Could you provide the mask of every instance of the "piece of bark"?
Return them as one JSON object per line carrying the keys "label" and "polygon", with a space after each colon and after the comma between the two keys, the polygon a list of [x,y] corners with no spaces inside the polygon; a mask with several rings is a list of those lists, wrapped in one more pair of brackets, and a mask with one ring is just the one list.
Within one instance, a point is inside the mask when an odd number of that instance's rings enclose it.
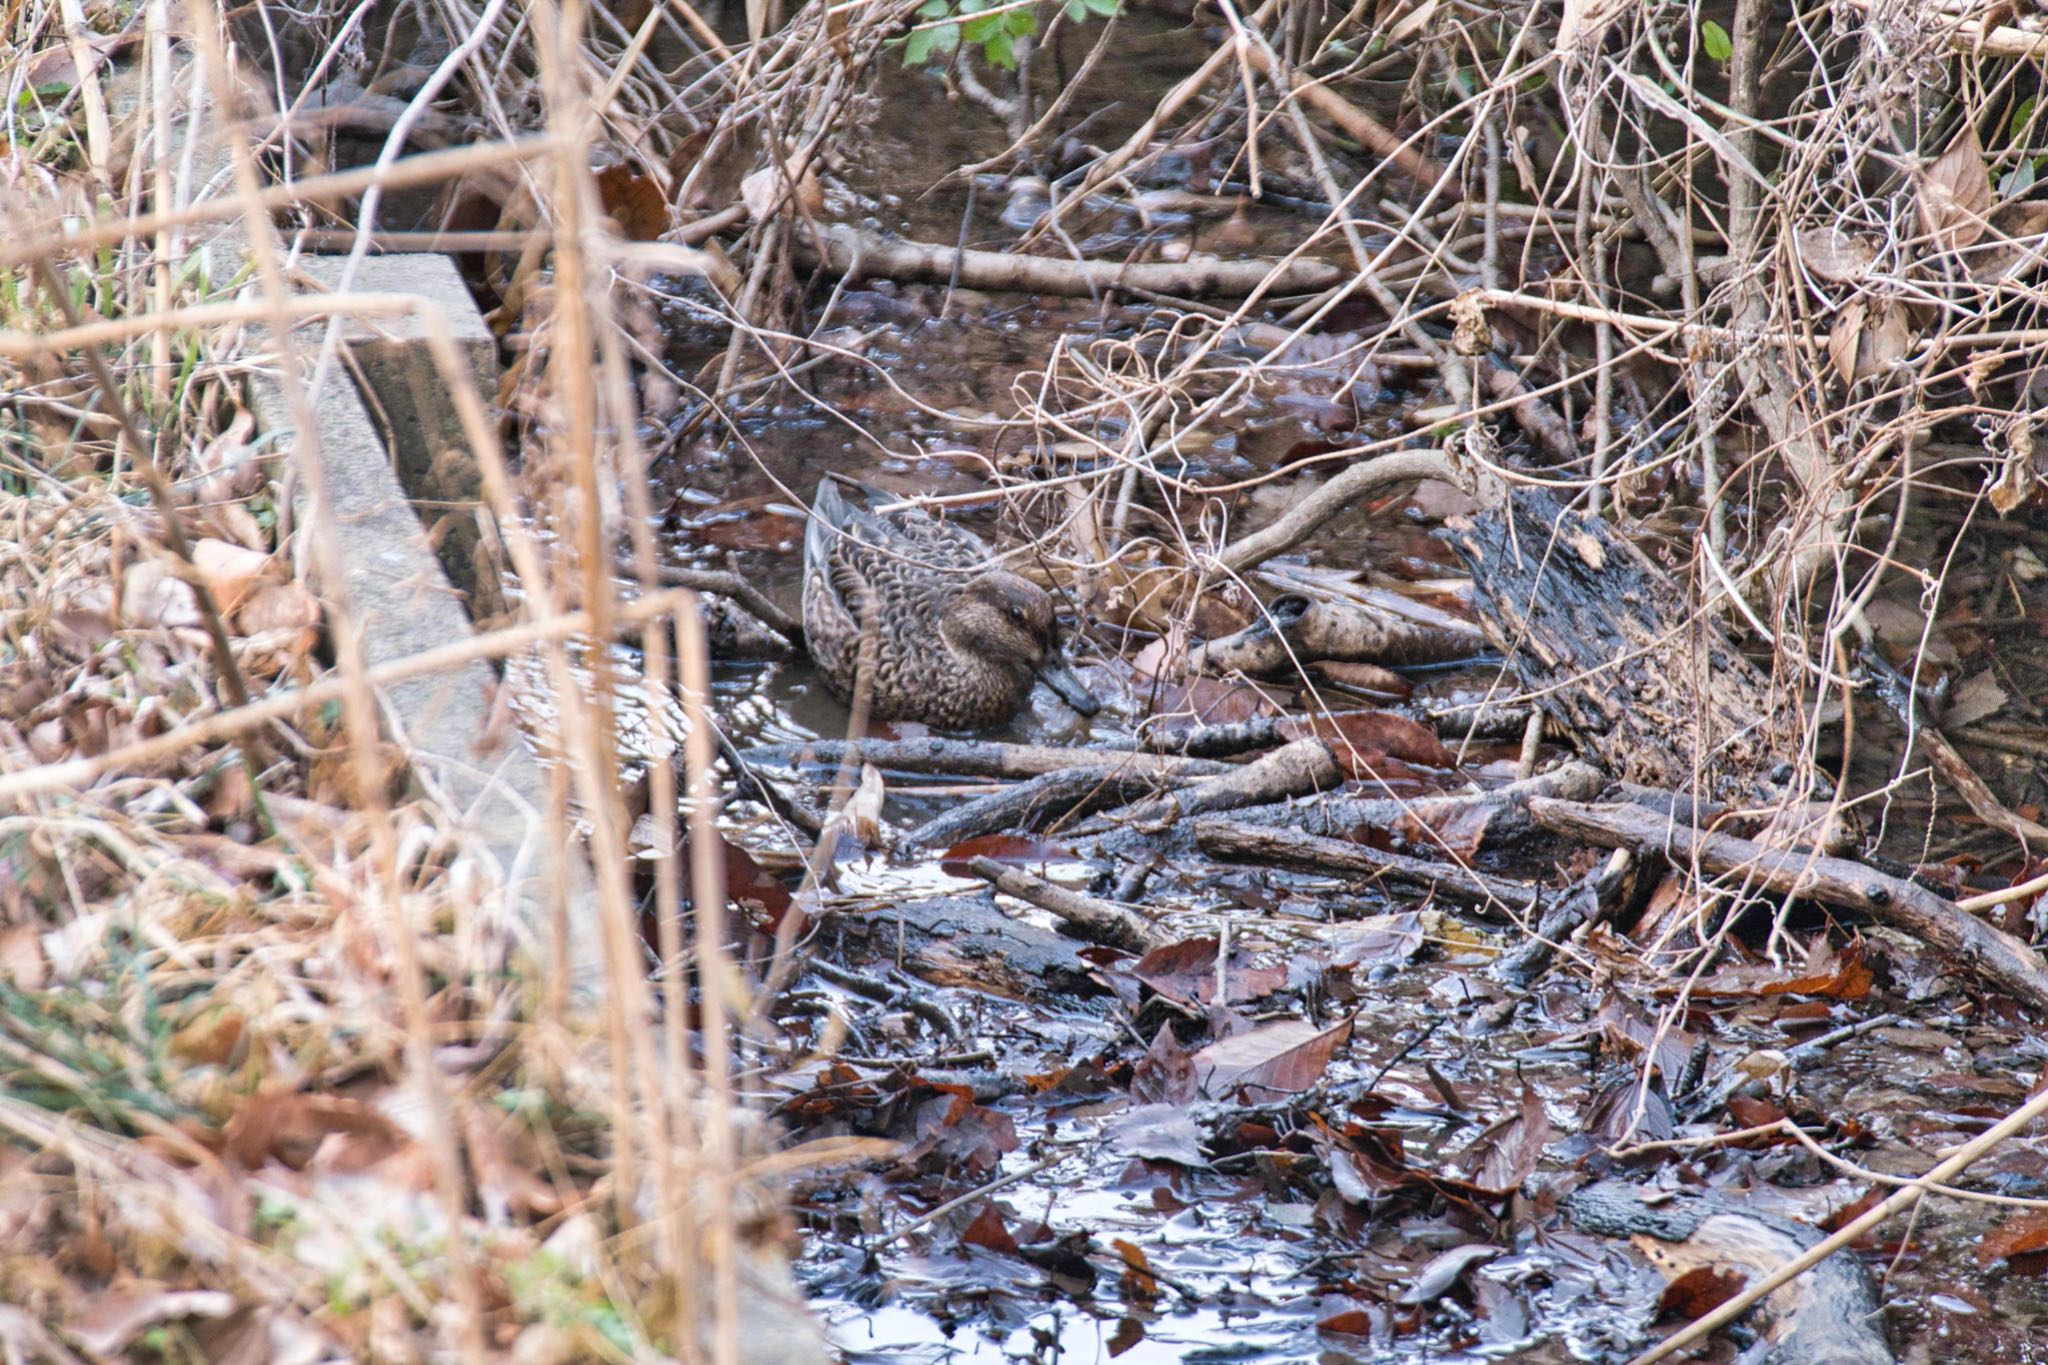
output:
{"label": "piece of bark", "polygon": [[1798,709],[1774,703],[1764,677],[1722,632],[1710,613],[1699,610],[1648,558],[1599,519],[1567,510],[1542,488],[1514,489],[1506,506],[1455,522],[1446,534],[1470,566],[1480,625],[1493,647],[1506,655],[1521,687],[1584,753],[1615,777],[1665,789],[1699,788],[1713,797],[1745,805],[1766,799],[1776,790],[1766,780],[1781,753],[1799,752]]}
{"label": "piece of bark", "polygon": [[1147,917],[1124,907],[1058,886],[1042,878],[983,856],[977,856],[968,863],[972,871],[1001,891],[1046,910],[1087,937],[1141,953],[1171,941],[1171,935]]}
{"label": "piece of bark", "polygon": [[1042,1000],[1048,990],[1079,992],[1094,990],[1091,965],[1080,957],[1077,941],[1051,930],[1004,914],[987,894],[975,896],[945,896],[903,901],[871,914],[832,913],[819,919],[837,954],[853,962],[872,959],[901,963],[919,977],[936,985],[963,988],[1019,1000]]}
{"label": "piece of bark", "polygon": [[1494,909],[1511,917],[1526,916],[1540,906],[1541,889],[1455,864],[1389,853],[1362,844],[1310,835],[1287,829],[1251,825],[1220,817],[1198,819],[1193,830],[1198,848],[1211,855],[1392,880],[1424,888],[1459,903]]}
{"label": "piece of bark", "polygon": [[1326,741],[1312,737],[1294,741],[1224,775],[1203,780],[1177,791],[1107,812],[1081,828],[1084,833],[1108,828],[1112,822],[1143,828],[1160,828],[1194,815],[1266,803],[1306,793],[1334,790],[1345,780],[1337,760]]}
{"label": "piece of bark", "polygon": [[1292,670],[1317,660],[1369,662],[1396,668],[1435,665],[1469,658],[1484,651],[1487,642],[1478,631],[1425,626],[1345,601],[1316,601],[1292,594],[1275,599],[1252,625],[1232,635],[1209,642],[1190,651],[1188,665],[1192,672],[1266,674]]}
{"label": "piece of bark", "polygon": [[[1199,777],[1219,775],[1233,770],[1233,765],[1203,759],[1129,751],[1111,753],[1105,750],[930,737],[906,740],[859,740],[860,759],[882,770],[967,777],[1024,779],[1083,766],[1113,766],[1119,774],[1131,776],[1177,775]],[[846,741],[824,741],[768,746],[742,751],[742,759],[757,764],[806,764],[837,767],[845,755]]]}
{"label": "piece of bark", "polygon": [[1071,813],[1146,797],[1162,786],[1194,781],[1190,775],[1129,774],[1107,764],[1048,773],[946,811],[904,836],[906,846],[943,849],[984,834],[1034,829],[1051,812]]}
{"label": "piece of bark", "polygon": [[2035,1009],[2048,1011],[2048,970],[2030,946],[1964,912],[1952,902],[1912,882],[1895,879],[1858,862],[1800,850],[1772,849],[1753,841],[1700,831],[1632,804],[1592,805],[1535,797],[1528,802],[1529,816],[1543,827],[1583,842],[1666,855],[1677,865],[1695,864],[1709,876],[1738,875],[1748,888],[1854,910],[1927,943],[1965,971],[1996,986]]}
{"label": "piece of bark", "polygon": [[801,233],[794,240],[799,264],[823,269],[851,280],[880,278],[904,281],[955,282],[963,288],[1093,298],[1122,287],[1181,298],[1244,297],[1263,287],[1282,296],[1328,289],[1347,277],[1345,269],[1313,258],[1288,261],[1232,260],[1201,254],[1182,261],[1130,263],[1037,256],[962,248],[890,238],[844,225],[822,227],[816,239]]}
{"label": "piece of bark", "polygon": [[[1564,1201],[1563,1212],[1581,1232],[1627,1238],[1669,1280],[1703,1268],[1751,1282],[1760,1279],[1822,1241],[1821,1231],[1778,1215],[1748,1209],[1727,1196],[1663,1192],[1653,1205],[1637,1187],[1609,1181],[1576,1190]],[[1895,1359],[1882,1330],[1883,1317],[1869,1268],[1855,1256],[1835,1255],[1762,1299],[1749,1319],[1770,1343],[1767,1359],[1777,1365],[1887,1365]]]}

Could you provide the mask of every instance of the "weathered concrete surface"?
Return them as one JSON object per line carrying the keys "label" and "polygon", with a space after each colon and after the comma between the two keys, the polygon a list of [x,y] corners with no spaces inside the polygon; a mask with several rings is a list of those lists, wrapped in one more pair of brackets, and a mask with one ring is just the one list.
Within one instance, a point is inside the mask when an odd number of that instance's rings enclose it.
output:
{"label": "weathered concrete surface", "polygon": [[[479,560],[482,477],[446,387],[450,381],[435,365],[427,345],[426,325],[419,314],[342,319],[342,339],[353,370],[374,399],[372,416],[389,449],[400,482],[438,545],[438,557],[452,582],[473,600],[481,584],[484,600],[471,602],[472,617],[490,617],[500,610],[494,566]],[[352,292],[411,294],[445,326],[468,373],[462,377],[487,405],[494,399],[499,372],[496,341],[474,303],[451,258],[433,253],[364,257],[353,272]],[[340,290],[347,265],[346,257],[302,256],[294,264],[298,273],[328,290]]]}

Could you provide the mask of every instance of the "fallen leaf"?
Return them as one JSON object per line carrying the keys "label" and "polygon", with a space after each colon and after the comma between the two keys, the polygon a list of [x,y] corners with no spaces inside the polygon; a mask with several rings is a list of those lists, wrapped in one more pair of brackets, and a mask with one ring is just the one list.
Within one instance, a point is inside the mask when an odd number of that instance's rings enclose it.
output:
{"label": "fallen leaf", "polygon": [[1987,216],[1993,201],[1993,189],[1981,141],[1973,124],[1967,123],[1952,146],[1921,173],[1918,198],[1922,222],[1943,249],[1955,251],[1973,244],[1987,231]]}
{"label": "fallen leaf", "polygon": [[1806,229],[1796,236],[1797,254],[1802,264],[1820,278],[1835,282],[1850,282],[1863,278],[1877,258],[1876,249],[1860,238],[1852,236],[1835,226]]}
{"label": "fallen leaf", "polygon": [[1113,1149],[1123,1154],[1144,1159],[1170,1162],[1191,1169],[1206,1169],[1210,1164],[1201,1151],[1202,1132],[1184,1103],[1157,1103],[1137,1106],[1122,1113],[1105,1128],[1104,1134]]}
{"label": "fallen leaf", "polygon": [[971,863],[975,857],[987,857],[1002,864],[1029,867],[1077,861],[1080,855],[1067,846],[1056,841],[1027,835],[994,834],[973,837],[953,846],[940,855],[941,869],[951,876],[972,876]]}
{"label": "fallen leaf", "polygon": [[1349,1038],[1352,1027],[1350,1019],[1322,1031],[1305,1020],[1284,1020],[1263,1025],[1208,1045],[1193,1055],[1199,1092],[1216,1099],[1237,1088],[1286,1094],[1308,1090],[1320,1081],[1337,1046]]}
{"label": "fallen leaf", "polygon": [[1490,1194],[1503,1195],[1517,1192],[1534,1171],[1553,1133],[1541,1100],[1532,1087],[1524,1086],[1518,1112],[1501,1119],[1482,1132],[1459,1155],[1459,1162],[1470,1174],[1472,1184]]}
{"label": "fallen leaf", "polygon": [[1951,731],[1964,728],[1988,718],[2004,708],[2010,698],[1988,668],[1973,675],[1954,689],[1942,717],[1943,727]]}
{"label": "fallen leaf", "polygon": [[1010,1232],[999,1208],[992,1200],[985,1200],[976,1215],[961,1232],[960,1240],[963,1244],[980,1247],[1000,1255],[1017,1256],[1019,1251],[1018,1244]]}
{"label": "fallen leaf", "polygon": [[1373,755],[1397,758],[1410,764],[1447,769],[1456,767],[1456,758],[1441,742],[1433,729],[1407,717],[1390,712],[1375,710],[1358,710],[1288,718],[1279,724],[1281,735],[1290,740],[1313,736],[1325,739],[1341,762],[1369,763]]}
{"label": "fallen leaf", "polygon": [[600,201],[605,213],[617,223],[624,238],[635,241],[655,241],[669,230],[671,219],[666,197],[658,183],[650,177],[639,175],[626,165],[614,165],[600,170],[596,177]]}
{"label": "fallen leaf", "polygon": [[154,1282],[137,1280],[118,1283],[94,1296],[66,1320],[62,1330],[88,1355],[101,1359],[123,1357],[127,1347],[151,1329],[162,1324],[188,1318],[223,1318],[238,1308],[234,1295],[218,1290],[175,1290]]}
{"label": "fallen leaf", "polygon": [[1414,1284],[1395,1301],[1401,1305],[1418,1306],[1431,1303],[1455,1286],[1471,1267],[1481,1262],[1503,1254],[1504,1248],[1480,1243],[1472,1243],[1444,1251],[1433,1258],[1417,1273]]}

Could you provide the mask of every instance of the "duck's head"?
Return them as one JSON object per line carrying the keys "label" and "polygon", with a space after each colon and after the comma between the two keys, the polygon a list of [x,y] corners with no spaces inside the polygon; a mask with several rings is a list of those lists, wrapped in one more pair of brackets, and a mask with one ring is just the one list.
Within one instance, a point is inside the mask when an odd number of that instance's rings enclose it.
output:
{"label": "duck's head", "polygon": [[978,576],[959,591],[942,616],[941,630],[952,647],[994,665],[1021,673],[1035,674],[1081,715],[1091,716],[1099,710],[1099,702],[1068,668],[1062,654],[1052,598],[1030,581],[1005,571],[992,571]]}

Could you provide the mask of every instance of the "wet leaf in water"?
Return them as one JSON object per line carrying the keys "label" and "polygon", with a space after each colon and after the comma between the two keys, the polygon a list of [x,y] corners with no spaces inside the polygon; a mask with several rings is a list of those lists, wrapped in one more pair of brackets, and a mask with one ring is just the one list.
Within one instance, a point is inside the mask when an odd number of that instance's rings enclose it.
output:
{"label": "wet leaf in water", "polygon": [[1182,1102],[1140,1105],[1117,1117],[1104,1131],[1114,1150],[1134,1157],[1169,1162],[1193,1169],[1207,1169],[1210,1163],[1201,1151],[1202,1132]]}
{"label": "wet leaf in water", "polygon": [[1185,1105],[1199,1095],[1194,1059],[1173,1032],[1170,1024],[1162,1024],[1147,1053],[1134,1064],[1130,1090],[1133,1096],[1141,1100]]}
{"label": "wet leaf in water", "polygon": [[1120,1279],[1120,1287],[1126,1299],[1148,1303],[1159,1296],[1159,1284],[1142,1249],[1126,1239],[1114,1238],[1110,1244],[1124,1264],[1125,1269]]}
{"label": "wet leaf in water", "polygon": [[1695,987],[1695,995],[1771,995],[1792,994],[1851,1000],[1867,997],[1874,984],[1873,972],[1865,962],[1862,940],[1853,940],[1837,952],[1822,934],[1811,944],[1805,963],[1793,969],[1764,965],[1727,967],[1700,980]]}
{"label": "wet leaf in water", "polygon": [[1260,1026],[1202,1048],[1193,1058],[1198,1086],[1202,1094],[1218,1099],[1241,1087],[1257,1098],[1260,1091],[1286,1095],[1309,1089],[1321,1080],[1337,1046],[1349,1038],[1353,1022],[1348,1019],[1330,1028],[1320,1030],[1305,1020],[1284,1020]]}
{"label": "wet leaf in water", "polygon": [[1322,937],[1330,946],[1330,965],[1344,967],[1408,961],[1418,953],[1424,941],[1423,916],[1417,911],[1375,916],[1331,926]]}
{"label": "wet leaf in water", "polygon": [[1594,1098],[1580,1126],[1582,1131],[1610,1147],[1627,1139],[1637,1141],[1667,1141],[1675,1135],[1676,1124],[1661,1076],[1654,1078],[1646,1093],[1638,1076],[1632,1076],[1605,1086]]}
{"label": "wet leaf in water", "polygon": [[1488,1193],[1504,1195],[1516,1192],[1534,1171],[1553,1132],[1541,1100],[1532,1087],[1524,1085],[1519,1110],[1484,1130],[1459,1156],[1459,1163],[1470,1173],[1472,1184]]}
{"label": "wet leaf in water", "polygon": [[1435,1257],[1418,1272],[1413,1285],[1396,1300],[1399,1304],[1414,1306],[1432,1302],[1454,1287],[1470,1268],[1478,1263],[1502,1255],[1504,1248],[1481,1243],[1472,1243],[1445,1251]]}
{"label": "wet leaf in water", "polygon": [[971,876],[971,861],[977,857],[987,857],[1005,865],[1032,866],[1076,861],[1080,856],[1065,845],[1049,839],[1007,834],[992,834],[970,838],[944,851],[940,860],[942,870],[953,876]]}
{"label": "wet leaf in water", "polygon": [[[1186,1006],[1207,1005],[1215,1000],[1218,939],[1204,936],[1150,950],[1128,969],[1130,974],[1164,996]],[[1285,968],[1258,967],[1242,960],[1243,954],[1235,954],[1236,960],[1226,968],[1226,988],[1230,1002],[1255,1000],[1278,990],[1286,984]]]}
{"label": "wet leaf in water", "polygon": [[1019,1245],[1009,1230],[1001,1211],[993,1200],[982,1202],[981,1208],[960,1234],[960,1240],[963,1244],[980,1247],[1001,1255],[1014,1256],[1019,1255]]}
{"label": "wet leaf in water", "polygon": [[771,932],[779,926],[793,904],[790,890],[784,883],[764,870],[746,849],[720,835],[728,899],[754,913],[758,925]]}
{"label": "wet leaf in water", "polygon": [[1674,1082],[1683,1074],[1696,1039],[1681,1028],[1669,1027],[1618,993],[1610,991],[1600,1007],[1598,1021],[1611,1045],[1615,1046],[1622,1057],[1637,1057],[1649,1052],[1652,1064],[1663,1077]]}

